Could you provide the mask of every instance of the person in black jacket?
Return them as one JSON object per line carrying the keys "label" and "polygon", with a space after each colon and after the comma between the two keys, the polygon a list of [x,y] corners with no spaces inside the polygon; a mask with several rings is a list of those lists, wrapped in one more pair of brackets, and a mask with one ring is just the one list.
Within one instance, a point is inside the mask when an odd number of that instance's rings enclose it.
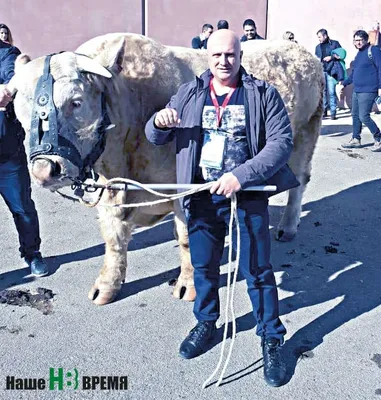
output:
{"label": "person in black jacket", "polygon": [[336,96],[335,87],[337,82],[329,73],[329,63],[335,58],[331,55],[333,50],[341,47],[340,43],[337,41],[329,38],[328,33],[326,29],[321,29],[317,32],[317,36],[320,43],[316,47],[315,54],[319,59],[322,63],[323,70],[324,72],[326,85],[325,86],[323,98],[324,112],[325,117],[329,108],[330,110],[331,119],[336,120],[336,114],[337,100]]}
{"label": "person in black jacket", "polygon": [[243,26],[244,34],[239,41],[244,42],[250,40],[263,40],[264,38],[260,36],[257,32],[256,24],[255,24],[254,20],[250,19],[246,19],[243,23]]}
{"label": "person in black jacket", "polygon": [[341,48],[338,48],[332,51],[332,60],[328,62],[327,67],[327,72],[335,81],[335,85],[339,82],[344,81],[347,77],[346,68],[345,63],[346,53],[345,49]]}
{"label": "person in black jacket", "polygon": [[240,40],[231,30],[222,29],[215,32],[209,40],[208,53],[209,69],[194,81],[182,85],[166,107],[153,115],[146,125],[146,135],[149,141],[156,145],[162,145],[176,139],[177,177],[178,183],[198,183],[213,182],[210,191],[204,191],[185,199],[181,204],[187,218],[191,259],[194,269],[194,282],[197,295],[194,306],[194,314],[198,322],[181,344],[179,353],[181,357],[188,359],[196,357],[205,352],[209,341],[215,334],[215,324],[220,314],[218,289],[219,285],[220,262],[224,247],[224,240],[230,216],[230,197],[237,192],[239,222],[241,238],[239,269],[247,282],[249,295],[257,323],[257,335],[261,337],[264,362],[264,378],[270,386],[280,386],[285,382],[286,371],[280,350],[286,330],[279,317],[277,288],[270,260],[270,242],[268,208],[268,195],[264,192],[245,192],[241,190],[252,185],[258,185],[277,177],[279,190],[286,190],[299,185],[295,177],[286,164],[293,147],[291,126],[285,106],[277,90],[265,82],[249,76],[240,64]]}
{"label": "person in black jacket", "polygon": [[16,118],[13,109],[12,97],[5,87],[14,74],[15,59],[21,53],[17,48],[7,43],[0,41],[0,107],[6,107],[4,111],[0,111],[0,193],[12,213],[18,233],[20,246],[19,250],[34,276],[43,276],[48,274],[48,267],[39,250],[41,241],[40,237],[38,216],[31,195],[31,184],[23,142],[25,134],[20,123]]}
{"label": "person in black jacket", "polygon": [[202,27],[202,31],[199,36],[193,37],[191,45],[193,49],[207,49],[207,42],[209,37],[213,32],[214,27],[210,24],[204,24]]}

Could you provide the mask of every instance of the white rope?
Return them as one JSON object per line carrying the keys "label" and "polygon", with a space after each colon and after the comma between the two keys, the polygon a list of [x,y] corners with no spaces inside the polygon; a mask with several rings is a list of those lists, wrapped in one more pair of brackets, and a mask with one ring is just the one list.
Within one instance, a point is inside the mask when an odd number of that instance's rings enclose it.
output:
{"label": "white rope", "polygon": [[[234,309],[234,294],[238,273],[240,254],[240,233],[237,209],[237,200],[236,195],[234,192],[231,198],[231,212],[229,224],[229,255],[227,284],[227,288],[225,316],[225,324],[221,351],[219,361],[214,371],[204,383],[201,388],[205,389],[221,367],[226,343],[229,321],[229,306],[230,304],[230,309],[232,321],[232,340],[230,345],[229,352],[219,378],[216,384],[217,387],[220,386],[229,363],[233,349],[236,333],[236,325]],[[232,238],[233,225],[234,219],[236,224],[237,240],[237,249],[235,267],[233,281],[231,284],[232,262]]]}
{"label": "white rope", "polygon": [[133,185],[139,187],[144,190],[159,197],[164,197],[164,199],[157,200],[148,202],[137,203],[123,204],[109,204],[103,203],[99,204],[100,206],[109,207],[134,208],[144,206],[150,206],[179,199],[183,197],[187,196],[206,190],[210,189],[214,182],[209,182],[193,189],[188,190],[184,192],[175,194],[167,194],[154,190],[139,182],[132,180],[124,178],[113,178],[106,183],[106,187],[107,186],[120,182]]}

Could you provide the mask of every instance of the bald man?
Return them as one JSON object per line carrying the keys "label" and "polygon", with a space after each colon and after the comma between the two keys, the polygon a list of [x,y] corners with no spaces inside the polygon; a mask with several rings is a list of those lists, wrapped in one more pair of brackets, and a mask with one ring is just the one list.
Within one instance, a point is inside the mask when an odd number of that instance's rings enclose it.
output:
{"label": "bald man", "polygon": [[183,200],[181,204],[187,218],[191,258],[194,269],[194,282],[197,295],[194,306],[194,314],[198,322],[181,344],[179,353],[181,357],[188,359],[204,354],[216,332],[216,322],[220,315],[219,294],[219,276],[220,262],[224,248],[224,240],[230,217],[230,199],[233,192],[237,194],[241,241],[239,270],[247,281],[248,291],[257,325],[257,333],[261,338],[264,361],[264,378],[270,386],[280,386],[285,382],[286,371],[280,349],[286,331],[279,317],[277,288],[270,260],[270,244],[268,206],[268,194],[263,192],[244,192],[245,187],[268,183],[277,184],[279,192],[297,186],[298,182],[286,163],[291,153],[293,145],[290,123],[284,104],[275,88],[248,75],[241,65],[240,39],[230,30],[219,30],[210,36],[208,46],[209,69],[193,81],[183,85],[165,108],[153,115],[146,125],[146,135],[149,141],[157,145],[163,145],[175,139],[177,143],[177,183],[198,183],[213,182],[210,192],[204,191]]}

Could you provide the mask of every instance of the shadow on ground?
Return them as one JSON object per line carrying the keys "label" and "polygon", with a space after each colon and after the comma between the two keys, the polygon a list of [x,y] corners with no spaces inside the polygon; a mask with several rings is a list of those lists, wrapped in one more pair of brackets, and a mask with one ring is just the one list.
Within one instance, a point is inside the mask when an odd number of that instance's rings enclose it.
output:
{"label": "shadow on ground", "polygon": [[336,137],[348,135],[352,133],[352,126],[350,125],[344,125],[337,124],[333,125],[324,125],[321,127],[321,131],[320,135],[323,136],[329,136],[331,135]]}
{"label": "shadow on ground", "polygon": [[[272,261],[275,271],[283,271],[279,287],[291,295],[280,301],[281,315],[289,315],[284,320],[286,326],[292,324],[292,312],[334,300],[338,303],[330,309],[298,328],[284,346],[290,380],[302,355],[306,358],[312,358],[314,349],[324,341],[325,337],[346,323],[381,305],[379,258],[379,233],[373,229],[381,224],[381,180],[375,180],[355,186],[319,200],[305,204],[303,208],[306,215],[302,218],[297,236],[292,243],[272,242]],[[156,275],[140,279],[123,286],[118,299],[122,299],[157,286],[178,276],[179,267]],[[154,228],[139,233],[136,237],[136,249],[157,243],[156,238],[160,237],[160,242],[172,240],[172,223],[168,222]],[[86,259],[103,255],[105,245],[101,244],[77,252],[49,258],[48,262],[53,265],[52,273],[64,263]],[[0,274],[0,288],[8,284],[26,283],[23,277],[28,270],[24,269]],[[254,329],[256,323],[251,312],[237,318],[237,332]],[[282,207],[270,206],[271,224],[277,226],[282,211]],[[243,370],[234,373],[230,378],[234,380],[253,372],[258,368],[255,362]],[[219,328],[215,345],[221,341],[224,326]],[[225,273],[221,277],[221,286],[226,285],[227,277]],[[227,263],[227,255],[225,251],[223,263]],[[229,326],[229,337],[232,332]]]}
{"label": "shadow on ground", "polygon": [[[58,256],[46,257],[45,259],[49,267],[49,275],[53,274],[64,264],[96,257],[100,256],[104,254],[104,244],[101,244],[74,252],[63,254]],[[29,275],[30,271],[29,268],[23,268],[5,272],[5,273],[0,274],[0,290],[2,290],[16,285],[29,283],[37,279]]]}
{"label": "shadow on ground", "polygon": [[[129,244],[129,251],[139,250],[170,241],[174,239],[173,228],[173,216],[170,215],[161,223],[151,228],[134,233],[131,241]],[[47,257],[45,259],[49,267],[49,275],[53,274],[62,266],[69,263],[76,262],[93,258],[103,256],[105,252],[105,246],[103,243],[94,246],[76,251],[55,256]],[[22,284],[28,284],[36,279],[29,275],[29,268],[24,268],[11,270],[0,274],[0,291],[10,287]]]}
{"label": "shadow on ground", "polygon": [[[295,311],[327,302],[335,299],[338,303],[328,311],[318,316],[296,331],[283,347],[288,367],[288,382],[292,377],[299,360],[313,358],[313,349],[323,343],[325,337],[346,323],[377,307],[381,304],[379,257],[379,235],[371,228],[381,224],[381,180],[374,180],[348,189],[317,201],[305,204],[303,210],[309,212],[301,221],[297,237],[293,242],[287,243],[272,242],[272,260],[275,271],[283,271],[282,280],[279,287],[283,290],[294,294],[280,301],[281,316]],[[251,312],[237,318],[237,332],[253,329],[256,323]],[[276,224],[280,216],[280,207],[270,207],[272,224]],[[283,320],[286,325],[292,323],[291,316]],[[228,333],[231,335],[231,326]]]}

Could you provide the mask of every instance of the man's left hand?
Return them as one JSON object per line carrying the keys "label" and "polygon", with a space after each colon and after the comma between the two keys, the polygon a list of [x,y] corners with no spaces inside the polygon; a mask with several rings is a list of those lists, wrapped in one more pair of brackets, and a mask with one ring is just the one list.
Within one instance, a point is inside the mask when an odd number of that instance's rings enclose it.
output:
{"label": "man's left hand", "polygon": [[323,58],[323,61],[328,62],[332,60],[332,57],[331,56],[327,56]]}
{"label": "man's left hand", "polygon": [[378,89],[378,96],[381,96],[381,89]]}
{"label": "man's left hand", "polygon": [[241,186],[237,178],[231,173],[225,173],[222,177],[215,182],[214,183],[211,188],[210,191],[211,194],[215,193],[219,195],[224,195],[228,198],[230,198],[232,194],[241,190]]}

